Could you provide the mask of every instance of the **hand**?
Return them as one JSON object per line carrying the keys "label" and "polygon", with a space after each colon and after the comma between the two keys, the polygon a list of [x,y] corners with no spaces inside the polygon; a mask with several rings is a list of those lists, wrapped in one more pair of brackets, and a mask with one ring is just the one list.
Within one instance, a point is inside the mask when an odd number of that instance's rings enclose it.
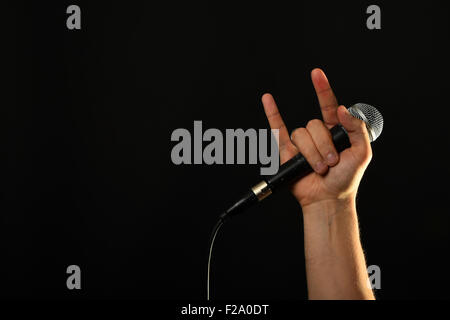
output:
{"label": "hand", "polygon": [[[306,127],[295,129],[290,136],[273,98],[270,94],[263,95],[262,100],[267,118],[272,129],[279,129],[279,148],[281,164],[285,162],[300,152],[312,167],[314,172],[293,184],[291,188],[292,192],[303,208],[309,205],[329,200],[346,200],[354,198],[360,181],[365,170],[370,161],[372,154],[369,137],[364,122],[352,116],[344,106],[339,106],[336,98],[323,71],[319,69],[315,69],[310,73],[322,112],[323,120],[316,119],[309,121]],[[333,144],[329,129],[339,123],[347,130],[351,147],[338,154]]]}

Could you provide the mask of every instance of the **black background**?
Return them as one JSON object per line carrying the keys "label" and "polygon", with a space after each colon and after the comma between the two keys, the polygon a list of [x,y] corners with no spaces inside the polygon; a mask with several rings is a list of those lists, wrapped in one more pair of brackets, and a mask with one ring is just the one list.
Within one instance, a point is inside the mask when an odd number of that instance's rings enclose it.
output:
{"label": "black background", "polygon": [[[2,100],[1,110],[0,293],[1,297],[204,299],[208,237],[219,213],[259,179],[259,165],[174,165],[171,161],[171,131],[181,127],[193,132],[193,120],[202,120],[204,128],[268,128],[259,97],[265,92],[273,93],[290,131],[321,115],[310,79],[310,71],[316,66],[324,69],[341,104],[364,102],[376,105],[386,118],[383,134],[373,146],[374,157],[361,184],[358,201],[361,235],[368,265],[375,264],[381,267],[381,290],[375,292],[380,299],[449,298],[448,258],[449,247],[448,178],[448,132],[449,12],[442,2],[370,2],[312,1],[288,5],[276,2],[252,4],[170,3],[161,5],[145,2],[76,1],[4,2],[2,10]],[[213,269],[213,297],[224,299],[306,299],[301,208],[287,191],[273,196],[244,216],[230,221],[218,236]],[[82,30],[72,32],[66,28],[66,7],[77,3],[82,9]],[[82,269],[82,290],[69,291],[66,287],[66,268],[73,263]],[[371,4],[381,5],[382,30],[366,29],[366,7]]]}

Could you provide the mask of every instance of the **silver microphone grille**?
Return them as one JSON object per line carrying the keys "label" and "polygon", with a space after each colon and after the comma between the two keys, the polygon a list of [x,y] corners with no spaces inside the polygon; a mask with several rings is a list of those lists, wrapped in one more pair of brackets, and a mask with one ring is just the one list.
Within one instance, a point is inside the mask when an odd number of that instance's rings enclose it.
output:
{"label": "silver microphone grille", "polygon": [[383,129],[383,118],[380,112],[373,106],[362,103],[357,103],[350,107],[348,110],[353,116],[365,122],[369,135],[370,141],[372,142],[376,140],[380,135]]}

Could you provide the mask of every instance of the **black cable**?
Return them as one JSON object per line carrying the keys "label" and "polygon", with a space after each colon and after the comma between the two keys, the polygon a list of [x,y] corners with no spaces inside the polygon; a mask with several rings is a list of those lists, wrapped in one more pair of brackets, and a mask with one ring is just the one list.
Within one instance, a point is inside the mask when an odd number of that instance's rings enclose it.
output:
{"label": "black cable", "polygon": [[244,194],[246,195],[234,204],[230,208],[220,215],[219,219],[212,230],[210,241],[209,253],[208,257],[207,276],[207,300],[210,301],[210,279],[211,267],[212,253],[214,242],[219,230],[224,223],[224,221],[230,217],[235,215],[244,211],[249,207],[258,201],[258,199],[254,192],[251,190]]}
{"label": "black cable", "polygon": [[216,224],[213,229],[211,234],[209,252],[208,260],[207,273],[207,299],[209,302],[210,298],[210,283],[211,263],[212,253],[214,242],[219,230],[224,223],[224,219],[225,220],[223,216],[221,216]]}

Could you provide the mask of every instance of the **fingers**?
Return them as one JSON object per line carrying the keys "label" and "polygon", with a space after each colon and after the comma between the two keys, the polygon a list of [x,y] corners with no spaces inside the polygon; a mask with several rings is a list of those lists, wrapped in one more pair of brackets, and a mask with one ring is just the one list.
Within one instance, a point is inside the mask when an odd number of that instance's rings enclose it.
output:
{"label": "fingers", "polygon": [[279,129],[279,149],[281,154],[282,150],[286,148],[287,145],[291,144],[291,140],[290,140],[288,131],[286,127],[276,104],[271,94],[266,93],[262,97],[262,101],[267,119],[268,119],[271,129]]}
{"label": "fingers", "polygon": [[330,131],[321,120],[316,119],[309,121],[306,127],[311,136],[314,143],[317,149],[328,166],[333,166],[337,164],[339,160],[339,155],[335,148]]}
{"label": "fingers", "polygon": [[322,114],[323,120],[328,128],[330,128],[339,123],[338,119],[337,114],[338,103],[336,98],[331,88],[327,78],[323,71],[318,68],[314,68],[311,73],[311,77],[318,99]]}
{"label": "fingers", "polygon": [[323,175],[327,172],[328,167],[326,163],[321,154],[316,146],[310,133],[306,128],[299,128],[294,130],[291,136],[292,141],[299,151],[305,158],[316,173]]}
{"label": "fingers", "polygon": [[370,160],[372,154],[369,137],[365,123],[363,121],[352,116],[347,109],[343,106],[339,106],[337,113],[339,121],[346,130],[348,134],[350,142],[352,147],[362,159],[363,161]]}

